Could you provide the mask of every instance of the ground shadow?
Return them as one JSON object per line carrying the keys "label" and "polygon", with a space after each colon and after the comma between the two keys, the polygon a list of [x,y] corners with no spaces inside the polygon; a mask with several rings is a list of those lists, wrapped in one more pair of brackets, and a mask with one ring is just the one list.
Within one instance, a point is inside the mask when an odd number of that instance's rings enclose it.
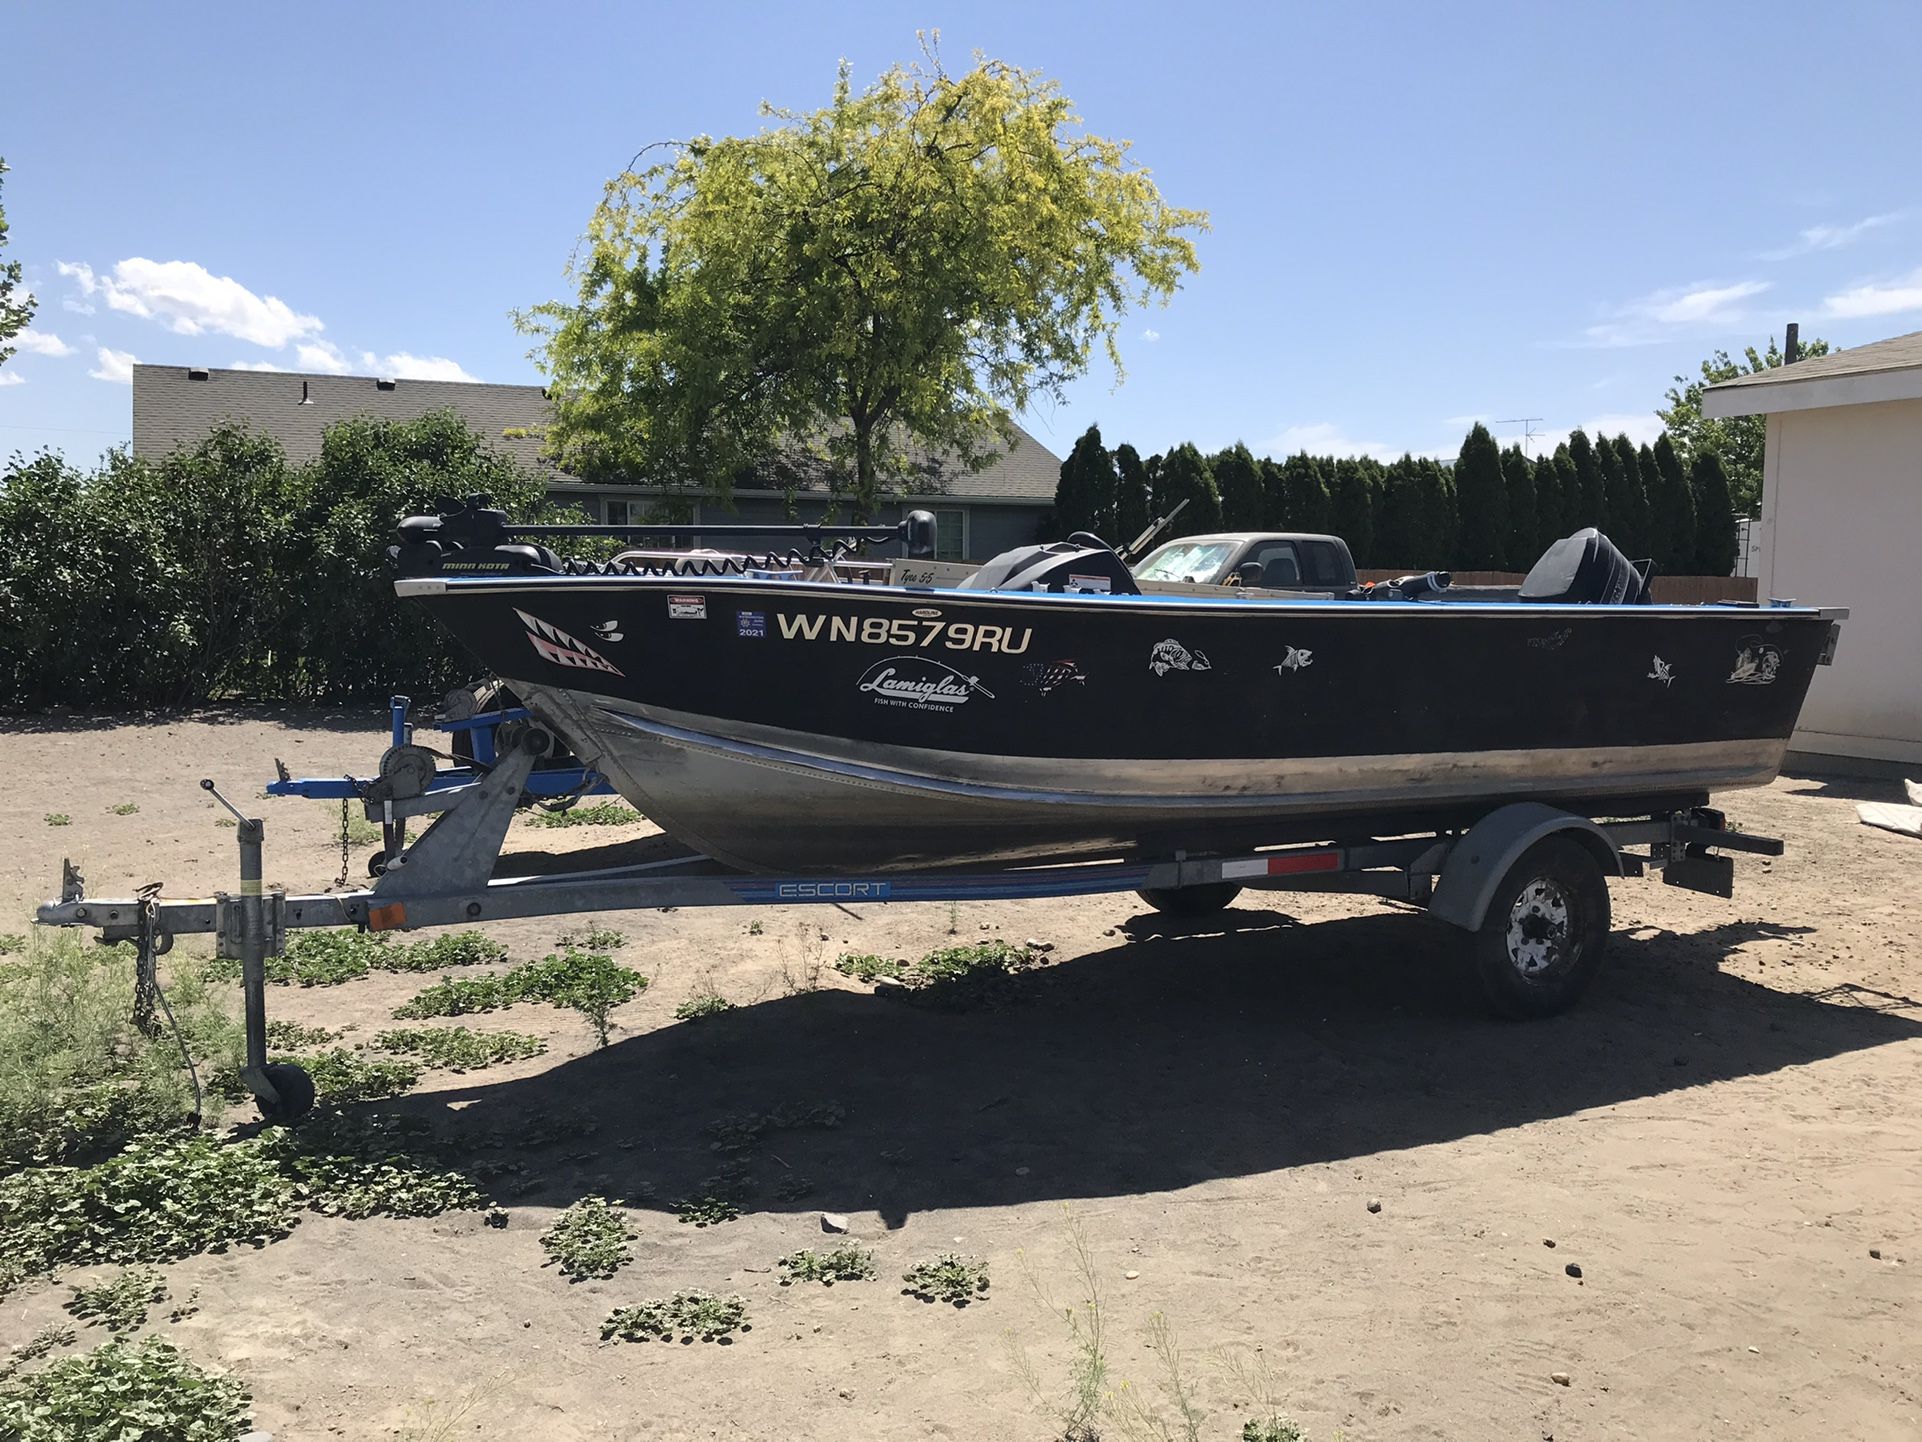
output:
{"label": "ground shadow", "polygon": [[[1922,1022],[1894,1013],[1902,999],[1814,998],[1776,992],[1720,970],[1726,951],[1749,940],[1802,930],[1741,923],[1690,933],[1617,933],[1608,965],[1584,1005],[1559,1018],[1520,1024],[1489,1019],[1461,975],[1454,932],[1429,919],[1380,914],[1300,925],[1278,912],[1238,912],[1194,922],[1143,921],[1140,938],[1024,976],[1005,1007],[959,1014],[926,1010],[883,996],[829,989],[777,999],[632,1037],[536,1076],[412,1098],[390,1105],[511,1149],[521,1145],[525,1167],[491,1184],[499,1197],[558,1205],[591,1191],[669,1207],[695,1194],[730,1161],[709,1128],[720,1117],[833,1102],[846,1112],[840,1127],[773,1129],[743,1156],[743,1209],[878,1211],[894,1226],[913,1211],[1150,1192],[1458,1138],[1724,1079],[1758,1074],[1922,1035]],[[585,1139],[554,1121],[571,1115],[595,1127]],[[814,1183],[806,1197],[782,1196],[800,1176]]]}

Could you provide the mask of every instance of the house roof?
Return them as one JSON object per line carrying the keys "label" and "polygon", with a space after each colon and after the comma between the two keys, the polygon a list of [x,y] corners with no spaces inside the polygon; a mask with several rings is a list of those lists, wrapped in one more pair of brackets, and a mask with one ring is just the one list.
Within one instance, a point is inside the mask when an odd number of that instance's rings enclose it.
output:
{"label": "house roof", "polygon": [[[305,462],[318,457],[325,427],[357,416],[410,420],[440,410],[454,410],[485,439],[530,470],[546,473],[559,485],[573,480],[541,457],[552,406],[540,386],[418,380],[138,364],[133,377],[133,451],[136,456],[156,456],[196,443],[222,421],[240,422],[277,438],[291,459]],[[1052,502],[1062,461],[1017,424],[1015,444],[977,472],[958,473],[924,450],[917,458],[919,469],[947,483],[929,488],[955,500]],[[619,489],[597,483],[595,490]]]}
{"label": "house roof", "polygon": [[1918,331],[1739,377],[1709,387],[1704,391],[1703,414],[1717,418],[1893,400],[1922,399],[1922,331]]}

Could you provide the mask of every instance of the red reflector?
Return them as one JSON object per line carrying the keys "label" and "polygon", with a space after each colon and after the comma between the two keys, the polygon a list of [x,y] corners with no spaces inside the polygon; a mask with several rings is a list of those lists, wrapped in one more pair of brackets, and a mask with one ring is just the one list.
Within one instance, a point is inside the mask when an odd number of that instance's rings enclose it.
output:
{"label": "red reflector", "polygon": [[1341,854],[1337,852],[1319,852],[1290,855],[1278,855],[1268,858],[1268,875],[1278,875],[1337,871],[1341,869]]}
{"label": "red reflector", "polygon": [[380,931],[405,928],[406,923],[404,904],[396,902],[370,907],[368,920],[369,930]]}

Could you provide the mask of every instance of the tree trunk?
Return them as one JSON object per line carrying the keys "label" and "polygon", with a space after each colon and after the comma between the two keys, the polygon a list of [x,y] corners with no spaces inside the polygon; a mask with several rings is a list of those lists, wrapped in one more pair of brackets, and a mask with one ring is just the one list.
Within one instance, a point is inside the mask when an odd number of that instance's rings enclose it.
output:
{"label": "tree trunk", "polygon": [[856,455],[856,485],[852,503],[852,522],[856,525],[868,525],[874,512],[876,497],[875,471],[872,447],[872,419],[853,420]]}

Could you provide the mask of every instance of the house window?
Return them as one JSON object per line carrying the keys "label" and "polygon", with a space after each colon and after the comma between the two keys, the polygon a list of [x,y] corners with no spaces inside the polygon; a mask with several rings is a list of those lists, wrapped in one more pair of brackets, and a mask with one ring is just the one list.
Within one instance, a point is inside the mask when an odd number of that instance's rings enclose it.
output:
{"label": "house window", "polygon": [[628,500],[608,499],[605,503],[605,523],[611,526],[625,526],[639,523],[638,507]]}
{"label": "house window", "polygon": [[936,509],[935,559],[943,561],[961,561],[966,559],[967,547],[967,514],[965,509]]}

